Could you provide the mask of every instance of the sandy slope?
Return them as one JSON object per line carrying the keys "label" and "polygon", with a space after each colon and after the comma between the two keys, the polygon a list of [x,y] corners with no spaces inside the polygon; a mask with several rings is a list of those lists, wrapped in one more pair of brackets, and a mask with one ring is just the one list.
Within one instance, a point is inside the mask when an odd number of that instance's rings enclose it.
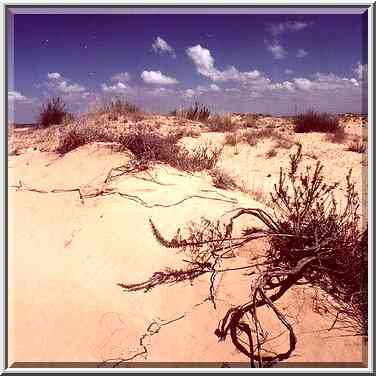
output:
{"label": "sandy slope", "polygon": [[[227,211],[241,206],[262,207],[260,203],[239,192],[227,192],[213,188],[209,177],[203,173],[192,176],[164,166],[157,166],[151,173],[157,182],[150,181],[150,175],[124,176],[111,183],[111,187],[127,194],[140,196],[147,203],[169,205],[193,195],[201,196],[212,199],[191,198],[176,206],[147,208],[131,200],[114,195],[88,199],[82,202],[76,192],[46,194],[9,188],[9,361],[100,361],[129,357],[140,351],[138,340],[152,321],[158,318],[165,320],[180,318],[176,322],[162,327],[159,333],[146,340],[148,351],[147,357],[137,357],[136,361],[179,362],[246,361],[244,357],[235,351],[229,340],[220,344],[213,332],[229,306],[245,300],[249,293],[249,278],[239,273],[228,272],[223,278],[219,290],[217,310],[208,301],[198,306],[208,295],[208,276],[200,277],[192,286],[188,283],[156,288],[149,292],[125,293],[116,283],[144,280],[154,272],[168,266],[182,266],[183,255],[162,247],[151,234],[148,218],[152,218],[166,237],[171,237],[179,227],[200,217],[217,218]],[[90,144],[59,158],[53,153],[28,152],[9,158],[9,185],[16,185],[20,181],[30,187],[48,189],[82,187],[85,193],[100,189],[110,168],[123,164],[130,158],[128,154],[116,153],[104,145]],[[340,332],[322,330],[330,327],[332,321],[312,311],[312,290],[296,288],[279,301],[278,306],[288,314],[298,337],[297,350],[288,362],[361,362],[363,357],[360,338],[339,336]],[[237,259],[228,264],[232,266],[244,265],[254,252],[262,252],[263,243],[258,243],[253,248],[241,250]],[[245,170],[248,166],[246,155],[241,152],[227,163]],[[264,320],[271,333],[278,334],[282,328],[265,311]],[[277,164],[267,162],[269,170],[260,165],[252,167],[252,173],[260,169],[260,179],[277,169]],[[287,336],[283,335],[274,343],[273,348],[286,349]]]}

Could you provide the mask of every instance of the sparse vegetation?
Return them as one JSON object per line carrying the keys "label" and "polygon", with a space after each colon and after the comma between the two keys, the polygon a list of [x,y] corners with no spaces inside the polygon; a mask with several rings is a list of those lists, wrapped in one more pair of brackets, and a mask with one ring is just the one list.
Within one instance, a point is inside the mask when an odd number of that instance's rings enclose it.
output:
{"label": "sparse vegetation", "polygon": [[58,154],[65,154],[79,147],[92,142],[116,142],[116,137],[111,134],[105,127],[96,126],[95,123],[88,122],[88,121],[84,116],[73,124],[68,125],[60,130],[60,135],[58,145],[55,150]]}
{"label": "sparse vegetation", "polygon": [[[166,247],[180,249],[190,259],[185,269],[177,270],[170,268],[154,273],[150,279],[139,283],[118,283],[126,291],[149,290],[157,285],[177,283],[188,280],[192,283],[199,276],[207,273],[211,275],[208,294],[211,301],[216,307],[216,276],[231,270],[224,265],[225,259],[236,257],[234,250],[255,239],[270,238],[270,247],[266,252],[266,258],[260,256],[256,264],[238,268],[257,275],[250,287],[251,297],[239,305],[230,308],[215,330],[215,334],[221,341],[230,337],[235,348],[248,358],[252,367],[266,367],[289,358],[296,347],[297,339],[293,326],[275,304],[289,289],[297,285],[309,285],[322,291],[315,303],[317,312],[332,313],[334,318],[331,330],[337,323],[356,334],[367,335],[367,278],[368,274],[367,257],[367,227],[363,229],[358,212],[360,203],[351,178],[351,169],[346,178],[346,206],[341,212],[333,196],[337,184],[329,185],[324,182],[323,167],[318,161],[314,169],[307,167],[305,172],[300,171],[302,148],[298,145],[298,150],[290,156],[290,167],[286,174],[281,168],[279,181],[271,195],[275,211],[270,213],[261,209],[245,208],[238,209],[227,224],[205,219],[200,223],[190,226],[188,236],[184,236],[179,230],[171,241],[165,239],[152,221],[152,231],[158,242]],[[286,329],[288,341],[288,350],[278,353],[267,351],[263,345],[270,341],[260,319],[261,307],[268,307]],[[241,238],[233,236],[235,222],[240,216],[254,218],[260,221],[262,227],[243,227]]]}
{"label": "sparse vegetation", "polygon": [[226,190],[235,190],[233,189],[239,188],[238,187],[234,179],[230,176],[228,172],[227,172],[222,169],[214,168],[216,169],[211,170],[210,175],[212,176],[213,184],[216,188],[218,188]]}
{"label": "sparse vegetation", "polygon": [[237,145],[238,141],[238,138],[237,133],[233,133],[229,132],[225,134],[225,140],[224,144],[227,145],[233,146]]}
{"label": "sparse vegetation", "polygon": [[230,114],[226,114],[222,115],[217,114],[210,117],[210,118],[207,123],[207,125],[210,131],[215,132],[227,132],[236,130],[239,126],[235,125],[233,122]]}
{"label": "sparse vegetation", "polygon": [[197,102],[196,101],[193,105],[186,109],[180,110],[175,110],[171,112],[170,111],[170,115],[184,118],[190,120],[195,121],[206,122],[210,115],[210,111],[208,107]]}
{"label": "sparse vegetation", "polygon": [[67,109],[65,102],[63,101],[61,97],[54,97],[47,100],[47,102],[40,107],[38,119],[38,123],[41,127],[45,128],[51,126],[51,125],[62,124],[65,118],[69,115]]}
{"label": "sparse vegetation", "polygon": [[349,144],[346,150],[349,151],[350,151],[363,154],[367,152],[367,143],[360,140],[357,141],[354,141]]}
{"label": "sparse vegetation", "polygon": [[276,131],[272,128],[263,128],[255,130],[248,130],[243,132],[242,136],[243,140],[249,144],[250,146],[254,146],[260,141],[267,138],[272,139],[276,141],[276,147],[280,147],[289,149],[293,144],[291,140],[285,137]]}
{"label": "sparse vegetation", "polygon": [[247,114],[243,120],[243,127],[246,128],[255,128],[257,125],[257,115],[253,114]]}
{"label": "sparse vegetation", "polygon": [[331,115],[327,113],[320,113],[310,110],[305,113],[299,115],[294,118],[294,129],[296,133],[316,132],[333,133],[337,132],[340,127],[339,123],[339,119],[335,116]]}
{"label": "sparse vegetation", "polygon": [[345,142],[346,138],[346,134],[344,128],[341,126],[340,126],[332,133],[328,133],[326,137],[327,139],[328,140],[334,143],[338,143],[340,144]]}
{"label": "sparse vegetation", "polygon": [[268,151],[266,154],[266,158],[269,158],[267,159],[275,157],[277,155],[277,151],[275,147],[274,147],[269,150]]}
{"label": "sparse vegetation", "polygon": [[145,127],[126,132],[121,136],[119,140],[123,147],[128,149],[139,159],[166,163],[178,169],[191,172],[212,169],[217,163],[223,148],[212,148],[206,144],[198,146],[191,151],[177,144],[178,141],[184,136],[184,132],[174,132],[167,135],[162,135]]}
{"label": "sparse vegetation", "polygon": [[99,108],[98,113],[103,114],[108,114],[110,120],[114,121],[118,120],[120,116],[126,117],[132,114],[139,114],[141,110],[137,106],[123,99],[118,98],[116,99],[104,104]]}

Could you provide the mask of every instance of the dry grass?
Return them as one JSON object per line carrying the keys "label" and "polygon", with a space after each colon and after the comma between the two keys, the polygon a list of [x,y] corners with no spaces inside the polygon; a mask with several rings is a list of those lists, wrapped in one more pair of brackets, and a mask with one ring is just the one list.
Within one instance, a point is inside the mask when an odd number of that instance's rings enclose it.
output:
{"label": "dry grass", "polygon": [[237,184],[234,179],[230,176],[228,172],[227,172],[222,169],[215,168],[210,172],[211,178],[212,176],[213,185],[217,188],[223,189],[226,190],[234,190],[238,188],[239,188]]}
{"label": "dry grass", "polygon": [[230,114],[218,115],[220,114],[215,114],[208,119],[207,124],[209,131],[214,132],[228,132],[236,130],[239,126],[232,121],[232,118]]}
{"label": "dry grass", "polygon": [[134,129],[127,131],[119,138],[119,142],[123,145],[123,147],[129,150],[139,159],[147,161],[165,163],[180,170],[192,172],[200,171],[214,168],[218,161],[222,152],[222,148],[216,147],[212,147],[207,144],[203,144],[196,147],[190,151],[177,143],[185,134],[181,130],[176,132],[171,132],[166,135],[160,134],[151,129],[151,127],[141,127],[143,128]]}
{"label": "dry grass", "polygon": [[239,140],[238,139],[237,133],[231,133],[229,132],[225,134],[225,139],[224,143],[225,145],[236,146]]}
{"label": "dry grass", "polygon": [[345,131],[343,127],[339,127],[332,133],[330,133],[326,135],[326,139],[331,142],[336,143],[342,144],[343,143],[346,141],[346,135]]}
{"label": "dry grass", "polygon": [[38,124],[43,128],[49,127],[49,126],[63,123],[65,118],[69,116],[69,117],[73,116],[68,113],[66,106],[66,102],[65,104],[61,97],[55,97],[48,99],[46,103],[41,106],[39,110],[38,120]]}
{"label": "dry grass", "polygon": [[248,130],[242,134],[242,139],[246,142],[251,146],[255,146],[260,141],[264,139],[272,139],[276,142],[275,147],[278,148],[284,148],[289,149],[294,144],[292,140],[282,135],[273,128],[261,128],[263,129],[252,130]]}
{"label": "dry grass", "polygon": [[118,142],[117,136],[99,122],[90,122],[86,117],[82,117],[72,124],[55,129],[55,132],[58,133],[59,140],[55,151],[60,154],[65,154],[79,147],[92,142]]}
{"label": "dry grass", "polygon": [[197,102],[196,102],[190,107],[185,109],[179,110],[175,110],[170,113],[170,115],[194,121],[198,121],[203,122],[207,121],[210,115],[210,111],[206,106],[201,104]]}
{"label": "dry grass", "polygon": [[275,157],[278,154],[276,148],[272,147],[274,148],[272,148],[265,154],[266,158],[270,159],[271,158]]}
{"label": "dry grass", "polygon": [[253,114],[247,114],[243,120],[243,124],[242,124],[244,128],[255,128],[257,125],[257,116]]}
{"label": "dry grass", "polygon": [[367,152],[367,143],[363,141],[359,140],[358,141],[354,141],[349,144],[346,150],[349,151],[363,154]]}
{"label": "dry grass", "polygon": [[305,113],[301,114],[294,118],[294,131],[297,133],[315,132],[334,133],[340,128],[339,119],[335,116],[331,115],[327,113],[320,113],[310,110]]}

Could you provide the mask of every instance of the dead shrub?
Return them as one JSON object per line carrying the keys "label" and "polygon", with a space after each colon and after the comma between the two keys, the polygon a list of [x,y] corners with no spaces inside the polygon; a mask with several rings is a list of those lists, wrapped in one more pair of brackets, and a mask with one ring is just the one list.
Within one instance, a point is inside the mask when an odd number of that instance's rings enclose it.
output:
{"label": "dead shrub", "polygon": [[[368,317],[368,268],[367,259],[368,237],[367,227],[363,228],[359,214],[360,202],[351,178],[351,169],[346,177],[345,209],[341,210],[333,196],[337,184],[329,185],[325,183],[322,164],[318,161],[314,168],[307,167],[304,173],[300,168],[302,158],[301,145],[290,157],[290,166],[286,174],[281,168],[279,180],[271,194],[274,210],[269,212],[259,208],[242,208],[235,210],[227,224],[204,219],[199,223],[190,225],[186,237],[179,229],[172,240],[165,239],[151,220],[152,232],[158,242],[165,247],[179,249],[184,255],[187,266],[183,269],[166,268],[162,271],[156,272],[146,281],[134,283],[118,283],[120,287],[128,292],[142,290],[147,291],[159,285],[170,285],[184,281],[192,282],[199,276],[209,273],[208,298],[216,308],[216,278],[231,270],[257,276],[250,278],[250,294],[242,303],[230,307],[214,332],[220,341],[230,338],[235,348],[249,359],[251,367],[266,367],[289,358],[296,349],[297,337],[286,315],[276,306],[276,302],[290,289],[298,285],[308,285],[321,291],[327,298],[316,301],[320,312],[334,312],[331,330],[337,324],[354,334],[367,335]],[[262,306],[269,309],[286,329],[288,349],[274,353],[263,346],[267,341],[269,349],[273,338],[269,338],[260,318]],[[225,263],[227,259],[236,257],[234,250],[260,238],[270,239],[270,247],[264,256],[254,257],[255,263],[236,268]],[[242,236],[234,235],[240,232],[234,229],[236,224],[243,225],[244,221],[236,221],[241,217],[259,220],[261,227],[249,226],[242,229]]]}

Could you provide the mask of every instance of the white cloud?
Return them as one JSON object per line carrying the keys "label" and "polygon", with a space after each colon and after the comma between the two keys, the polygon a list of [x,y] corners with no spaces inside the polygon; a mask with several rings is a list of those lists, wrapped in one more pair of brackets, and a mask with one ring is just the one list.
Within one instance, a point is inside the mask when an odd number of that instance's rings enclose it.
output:
{"label": "white cloud", "polygon": [[34,100],[23,95],[19,92],[15,91],[8,91],[8,99],[10,102],[27,103],[32,103]]}
{"label": "white cloud", "polygon": [[157,88],[156,88],[148,92],[150,94],[154,96],[161,96],[176,95],[176,91],[172,89],[168,88],[161,87]]}
{"label": "white cloud", "polygon": [[44,84],[44,85],[50,89],[59,93],[64,94],[70,94],[81,93],[85,91],[85,87],[77,83],[69,83],[69,80],[65,79],[60,73],[48,73],[47,76],[49,80],[50,81]]}
{"label": "white cloud", "polygon": [[288,22],[276,23],[272,23],[267,25],[267,30],[275,37],[286,32],[294,32],[302,30],[306,28],[310,25],[310,23],[299,21],[286,21]]}
{"label": "white cloud", "polygon": [[293,79],[294,85],[295,85],[297,89],[304,91],[308,91],[312,88],[312,84],[311,80],[304,78],[295,78]]}
{"label": "white cloud", "polygon": [[193,98],[196,94],[195,90],[191,89],[187,89],[183,92],[183,96],[187,97],[188,98]]}
{"label": "white cloud", "polygon": [[368,81],[368,65],[366,64],[362,65],[359,61],[353,70],[353,71],[358,79],[358,80],[363,81]]}
{"label": "white cloud", "polygon": [[56,79],[56,80],[61,78],[61,74],[56,72],[54,73],[48,73],[48,75],[47,75],[49,79]]}
{"label": "white cloud", "polygon": [[202,45],[198,45],[191,47],[187,48],[186,53],[192,60],[196,68],[197,72],[204,76],[209,78],[213,81],[217,82],[234,81],[244,81],[253,80],[257,79],[261,77],[261,73],[257,70],[246,72],[241,72],[236,68],[234,66],[230,66],[226,69],[221,71],[215,65],[215,61],[211,54],[210,50],[201,46]]}
{"label": "white cloud", "polygon": [[128,82],[130,80],[130,76],[128,72],[121,72],[116,74],[111,77],[111,81],[122,82]]}
{"label": "white cloud", "polygon": [[285,69],[284,73],[289,75],[293,74],[294,71],[292,69],[286,68],[288,69]]}
{"label": "white cloud", "polygon": [[146,83],[150,84],[159,85],[168,85],[177,84],[178,82],[176,79],[162,74],[161,71],[143,71],[141,75],[142,80]]}
{"label": "white cloud", "polygon": [[302,58],[308,55],[308,52],[306,50],[302,49],[298,49],[297,54],[296,52],[296,57],[301,58]]}
{"label": "white cloud", "polygon": [[57,90],[61,92],[66,94],[75,93],[80,93],[85,91],[85,87],[82,86],[76,83],[72,84],[68,84],[66,81],[63,81],[59,82],[57,86],[56,85]]}
{"label": "white cloud", "polygon": [[286,57],[287,56],[287,52],[281,44],[276,40],[271,43],[267,42],[266,41],[267,48],[272,54],[275,59],[282,59]]}
{"label": "white cloud", "polygon": [[152,49],[157,53],[162,54],[166,52],[170,54],[171,54],[171,56],[175,58],[176,56],[174,49],[168,44],[165,40],[158,36],[152,45]]}
{"label": "white cloud", "polygon": [[127,85],[121,82],[118,82],[113,85],[108,85],[105,83],[102,84],[102,90],[104,93],[121,94],[130,94],[132,91],[132,89]]}

